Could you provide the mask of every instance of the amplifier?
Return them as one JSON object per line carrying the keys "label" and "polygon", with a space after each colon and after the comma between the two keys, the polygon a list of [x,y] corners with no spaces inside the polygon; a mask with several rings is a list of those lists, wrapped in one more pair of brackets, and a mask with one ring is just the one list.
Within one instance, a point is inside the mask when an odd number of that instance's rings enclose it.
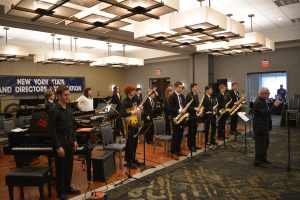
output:
{"label": "amplifier", "polygon": [[108,179],[116,170],[115,162],[114,153],[113,151],[105,150],[101,152],[100,155],[96,156],[97,157],[92,158],[93,170],[93,180],[96,181],[104,181]]}

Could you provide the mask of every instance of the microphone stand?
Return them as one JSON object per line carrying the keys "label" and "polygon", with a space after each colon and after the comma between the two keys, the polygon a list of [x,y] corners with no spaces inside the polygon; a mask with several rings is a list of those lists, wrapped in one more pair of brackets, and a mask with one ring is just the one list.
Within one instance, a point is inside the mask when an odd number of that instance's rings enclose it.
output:
{"label": "microphone stand", "polygon": [[[143,143],[144,147],[144,155],[142,156],[144,156],[143,160],[144,158],[143,163],[143,167],[141,168],[141,172],[146,170],[150,168],[155,168],[155,166],[146,166],[146,135],[148,131],[151,127],[153,123],[154,122],[150,122],[147,126],[144,133],[144,145]],[[143,131],[143,128],[142,129]]]}

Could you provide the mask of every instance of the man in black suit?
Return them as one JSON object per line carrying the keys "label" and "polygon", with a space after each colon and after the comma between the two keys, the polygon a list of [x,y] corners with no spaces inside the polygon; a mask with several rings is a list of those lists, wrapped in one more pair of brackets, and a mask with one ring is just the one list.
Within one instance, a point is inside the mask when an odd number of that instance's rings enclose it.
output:
{"label": "man in black suit", "polygon": [[[226,85],[222,84],[219,87],[220,92],[217,97],[218,103],[218,110],[227,109],[227,104],[230,100],[229,94],[225,93],[227,88]],[[221,116],[218,122],[218,136],[219,140],[230,139],[226,136],[225,135],[225,129],[226,121],[230,115],[229,114],[227,111],[226,113]]]}
{"label": "man in black suit", "polygon": [[188,130],[188,146],[191,152],[196,152],[196,142],[197,124],[198,126],[196,112],[199,112],[200,108],[198,108],[199,104],[198,93],[197,95],[198,89],[198,84],[196,83],[191,83],[190,87],[191,91],[187,94],[186,99],[187,104],[189,102],[193,99],[193,101],[188,109],[189,116],[188,125],[189,129]]}
{"label": "man in black suit", "polygon": [[149,96],[145,102],[143,106],[142,120],[143,120],[145,125],[143,126],[147,127],[152,123],[150,127],[146,133],[145,134],[145,138],[147,143],[149,144],[153,144],[154,127],[152,121],[157,115],[157,110],[155,100],[154,102],[155,97],[155,93],[153,91]]}
{"label": "man in black suit", "polygon": [[136,95],[135,93],[134,99],[138,106],[143,100],[142,93],[142,89],[141,88],[137,88],[136,91]]}
{"label": "man in black suit", "polygon": [[70,100],[70,94],[68,86],[59,86],[57,90],[57,94],[58,100],[57,104],[49,111],[49,123],[50,133],[52,137],[53,147],[54,152],[55,156],[56,178],[56,185],[57,195],[59,200],[66,200],[66,194],[80,194],[80,191],[75,189],[71,187],[71,182],[73,167],[73,152],[77,150],[78,146],[76,138],[75,128],[73,121],[73,115],[72,110],[68,104]]}
{"label": "man in black suit", "polygon": [[206,86],[205,89],[205,96],[203,102],[204,109],[205,129],[205,143],[209,145],[212,144],[218,144],[215,142],[216,124],[216,114],[215,114],[217,107],[217,101],[216,99],[212,97],[213,91],[212,87],[210,86]]}
{"label": "man in black suit", "polygon": [[286,101],[286,95],[287,93],[286,89],[284,89],[282,84],[280,84],[280,89],[277,90],[277,94],[279,99],[284,102]]}
{"label": "man in black suit", "polygon": [[172,156],[175,160],[179,160],[179,156],[187,156],[187,154],[182,152],[181,149],[181,143],[183,136],[183,131],[184,127],[182,123],[181,123],[177,125],[173,123],[173,119],[180,113],[186,113],[188,109],[185,109],[185,99],[183,93],[182,95],[183,87],[183,83],[179,81],[175,83],[175,92],[170,96],[168,108],[171,118],[173,125],[173,132],[171,144],[171,150]]}
{"label": "man in black suit", "polygon": [[264,164],[265,163],[269,164],[270,163],[267,159],[267,151],[269,144],[269,131],[271,130],[272,126],[271,114],[275,109],[277,106],[278,108],[282,101],[276,100],[273,105],[270,109],[266,101],[269,98],[270,92],[268,88],[263,87],[259,89],[259,95],[256,99],[253,106],[253,111],[254,115],[253,122],[253,126],[255,141],[255,155],[254,166],[259,167],[265,167]]}
{"label": "man in black suit", "polygon": [[[231,105],[230,103],[229,108],[232,108],[235,104],[236,106],[236,102],[238,102],[240,98],[239,97],[238,87],[238,83],[234,82],[232,84],[232,90],[229,91],[229,94],[232,100]],[[236,136],[241,134],[241,133],[237,131],[238,118],[237,111],[235,114],[231,115],[231,129],[230,129],[232,134]]]}
{"label": "man in black suit", "polygon": [[117,105],[116,107],[116,111],[119,112],[119,116],[117,118],[115,122],[115,137],[120,135],[120,130],[123,135],[124,135],[122,119],[120,116],[120,113],[122,105],[122,98],[120,94],[120,90],[119,86],[114,86],[113,89],[113,94],[111,98],[111,103]]}

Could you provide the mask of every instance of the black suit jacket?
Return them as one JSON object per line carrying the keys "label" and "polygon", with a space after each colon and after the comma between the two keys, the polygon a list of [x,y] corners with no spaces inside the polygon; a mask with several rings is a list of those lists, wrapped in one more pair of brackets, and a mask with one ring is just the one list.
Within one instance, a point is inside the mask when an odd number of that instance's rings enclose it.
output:
{"label": "black suit jacket", "polygon": [[196,109],[199,105],[199,100],[198,95],[193,93],[194,92],[191,92],[187,94],[186,99],[186,103],[188,103],[192,100],[190,99],[193,99],[193,101],[188,109],[188,111],[190,115],[190,117],[195,117],[196,115],[195,107]]}
{"label": "black suit jacket", "polygon": [[213,108],[216,104],[216,98],[211,97],[211,101],[210,102],[208,95],[207,97],[206,93],[203,101],[203,105],[205,109],[204,108],[204,113],[209,112],[213,112]]}
{"label": "black suit jacket", "polygon": [[219,109],[225,108],[226,105],[229,100],[230,100],[228,94],[224,93],[224,95],[221,93],[220,92],[217,96],[218,104],[218,109]]}
{"label": "black suit jacket", "polygon": [[137,105],[141,105],[140,104],[143,100],[143,98],[141,94],[140,96],[136,94],[133,98],[135,101],[136,103],[137,101]]}
{"label": "black suit jacket", "polygon": [[[157,116],[157,112],[156,103],[153,99],[153,107],[152,109],[151,103],[148,97],[143,106],[142,120],[146,121],[144,122],[148,122],[153,121],[151,120]],[[150,120],[147,119],[147,116],[151,117],[150,118]]]}
{"label": "black suit jacket", "polygon": [[253,108],[254,117],[253,120],[253,127],[254,133],[259,134],[267,134],[270,129],[271,131],[272,124],[271,117],[271,113],[275,110],[275,106],[274,105],[270,108],[268,108],[267,102],[263,99],[259,97],[257,97],[254,103]]}
{"label": "black suit jacket", "polygon": [[[177,116],[179,113],[180,106],[179,103],[177,94],[174,92],[170,97],[168,106],[168,110],[170,114],[170,115],[172,118]],[[186,104],[185,103],[185,98],[183,94],[180,94],[180,97],[183,105],[182,108],[184,108]]]}
{"label": "black suit jacket", "polygon": [[230,108],[232,108],[235,102],[236,102],[240,99],[239,96],[239,92],[237,91],[238,98],[237,96],[236,96],[233,90],[231,90],[228,92],[230,97],[231,97],[232,101],[229,105]]}
{"label": "black suit jacket", "polygon": [[112,104],[116,104],[117,105],[116,109],[119,113],[121,111],[122,103],[122,98],[120,94],[120,100],[119,98],[117,94],[118,93],[114,93],[111,98],[111,102]]}

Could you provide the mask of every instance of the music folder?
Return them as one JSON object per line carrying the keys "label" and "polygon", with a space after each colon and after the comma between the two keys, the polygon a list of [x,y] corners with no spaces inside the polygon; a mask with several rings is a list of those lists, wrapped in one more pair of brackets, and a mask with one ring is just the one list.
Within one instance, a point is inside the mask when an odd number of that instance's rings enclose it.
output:
{"label": "music folder", "polygon": [[251,120],[250,114],[249,116],[246,112],[239,112],[237,113],[240,118],[245,122],[249,122],[247,121]]}

